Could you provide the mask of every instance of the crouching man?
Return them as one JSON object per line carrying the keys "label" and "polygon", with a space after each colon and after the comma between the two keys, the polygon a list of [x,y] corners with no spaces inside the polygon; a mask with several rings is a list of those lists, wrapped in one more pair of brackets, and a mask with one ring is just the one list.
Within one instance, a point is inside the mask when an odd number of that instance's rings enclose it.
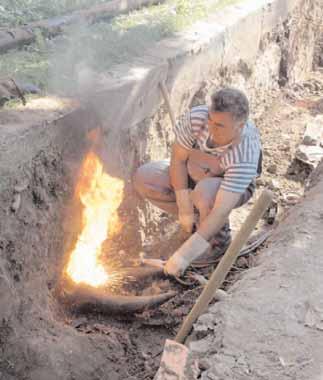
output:
{"label": "crouching man", "polygon": [[229,217],[232,210],[245,204],[253,195],[255,188],[255,177],[261,173],[261,145],[259,133],[254,124],[248,120],[249,114],[249,104],[245,95],[239,90],[232,88],[224,88],[212,94],[210,104],[194,107],[179,119],[174,130],[176,139],[172,147],[171,160],[147,163],[137,170],[134,177],[134,185],[139,194],[166,212],[177,215],[182,228],[192,234],[176,252],[168,260],[165,267],[165,272],[174,276],[180,276],[195,259],[213,259],[224,253],[231,241]]}

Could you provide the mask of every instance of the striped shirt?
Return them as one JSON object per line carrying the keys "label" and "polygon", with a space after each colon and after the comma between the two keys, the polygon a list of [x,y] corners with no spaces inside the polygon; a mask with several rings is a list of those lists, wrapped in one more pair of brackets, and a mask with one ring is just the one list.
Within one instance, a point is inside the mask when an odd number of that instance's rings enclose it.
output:
{"label": "striped shirt", "polygon": [[240,140],[236,145],[232,144],[211,148],[206,145],[209,137],[208,126],[208,107],[204,105],[194,107],[180,118],[176,124],[174,132],[177,142],[186,149],[190,149],[194,148],[210,154],[219,158],[219,166],[223,171],[222,175],[224,179],[221,184],[221,189],[236,193],[243,193],[259,173],[258,172],[258,163],[260,159],[261,145],[259,132],[253,123],[249,121],[244,125]]}

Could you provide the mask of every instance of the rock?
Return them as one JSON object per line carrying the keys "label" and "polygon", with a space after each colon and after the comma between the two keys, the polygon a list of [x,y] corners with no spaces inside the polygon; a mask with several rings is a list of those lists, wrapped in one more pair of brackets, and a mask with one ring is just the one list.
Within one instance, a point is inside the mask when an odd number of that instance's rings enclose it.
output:
{"label": "rock", "polygon": [[296,204],[300,201],[301,195],[297,193],[294,192],[290,192],[284,195],[283,196],[283,201],[288,205],[294,205]]}
{"label": "rock", "polygon": [[263,151],[263,155],[269,157],[271,156],[271,150],[268,148],[264,148]]}
{"label": "rock", "polygon": [[259,186],[264,186],[265,185],[265,181],[261,178],[257,178],[256,181],[256,185]]}
{"label": "rock", "polygon": [[210,331],[215,329],[216,321],[214,318],[214,315],[210,313],[205,313],[200,316],[197,323],[194,327],[194,331],[197,332]]}
{"label": "rock", "polygon": [[190,350],[185,346],[174,341],[170,340],[166,340],[164,351],[161,359],[161,363],[157,373],[153,380],[167,380],[171,378],[174,379],[189,379],[193,380],[198,378],[200,372],[197,360],[193,358]]}
{"label": "rock", "polygon": [[228,295],[225,291],[221,289],[217,289],[215,293],[214,298],[217,301],[222,301],[226,299]]}
{"label": "rock", "polygon": [[20,207],[21,203],[21,197],[20,193],[18,193],[14,195],[14,199],[12,204],[11,207],[11,211],[15,213],[16,212],[17,212]]}
{"label": "rock", "polygon": [[268,189],[275,190],[279,190],[279,184],[278,180],[274,179],[269,179],[271,180],[267,181],[267,186],[270,188]]}
{"label": "rock", "polygon": [[314,121],[310,122],[307,124],[303,139],[303,144],[309,146],[316,146],[321,144],[323,140],[323,120],[322,116],[319,116],[314,119]]}
{"label": "rock", "polygon": [[236,264],[238,268],[242,268],[244,269],[249,268],[249,264],[247,259],[245,257],[241,257],[237,260]]}
{"label": "rock", "polygon": [[279,145],[279,150],[286,152],[289,152],[291,149],[290,145],[287,143],[284,144],[280,146]]}
{"label": "rock", "polygon": [[88,321],[89,320],[85,317],[82,317],[78,318],[76,320],[72,321],[71,326],[74,328],[78,328],[83,325],[85,325]]}
{"label": "rock", "polygon": [[314,329],[315,330],[319,330],[323,331],[323,313],[322,309],[318,307],[308,303],[306,306],[307,307],[307,311],[305,315],[305,319],[304,324],[306,326]]}
{"label": "rock", "polygon": [[26,182],[23,182],[19,184],[17,184],[14,188],[14,192],[16,193],[20,193],[27,189],[28,187],[28,181],[24,181]]}
{"label": "rock", "polygon": [[267,172],[272,174],[276,174],[277,172],[277,166],[276,164],[272,164],[267,167]]}
{"label": "rock", "polygon": [[210,361],[206,358],[202,358],[199,362],[199,368],[203,371],[207,370],[211,368],[211,365]]}
{"label": "rock", "polygon": [[312,167],[313,169],[316,168],[323,157],[323,148],[319,146],[314,146],[300,145],[297,150],[296,153],[295,157],[300,161]]}
{"label": "rock", "polygon": [[275,222],[276,217],[278,213],[278,204],[276,200],[273,200],[271,204],[266,211],[263,217],[267,222],[270,226],[271,225]]}

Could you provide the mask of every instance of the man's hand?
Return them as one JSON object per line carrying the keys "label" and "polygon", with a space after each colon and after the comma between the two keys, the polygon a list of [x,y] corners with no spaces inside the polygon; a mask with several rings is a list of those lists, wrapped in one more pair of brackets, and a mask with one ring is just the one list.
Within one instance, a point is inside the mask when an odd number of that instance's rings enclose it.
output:
{"label": "man's hand", "polygon": [[164,270],[166,274],[174,276],[180,276],[192,262],[197,258],[203,254],[210,248],[210,244],[202,237],[198,233],[194,233],[170,258],[166,263]]}
{"label": "man's hand", "polygon": [[176,196],[176,201],[178,208],[178,215],[179,221],[182,227],[186,232],[191,233],[193,230],[194,222],[195,224],[194,206],[190,196],[190,190],[186,189],[181,189],[183,190],[178,190],[175,192]]}
{"label": "man's hand", "polygon": [[176,201],[178,208],[178,215],[180,223],[185,231],[190,233],[192,232],[195,220],[194,217],[194,207],[192,201],[190,197],[190,192],[188,189],[188,181],[187,162],[189,155],[189,150],[183,147],[180,144],[176,143],[172,147],[172,151],[170,167],[170,175],[171,183],[175,191],[176,197]]}

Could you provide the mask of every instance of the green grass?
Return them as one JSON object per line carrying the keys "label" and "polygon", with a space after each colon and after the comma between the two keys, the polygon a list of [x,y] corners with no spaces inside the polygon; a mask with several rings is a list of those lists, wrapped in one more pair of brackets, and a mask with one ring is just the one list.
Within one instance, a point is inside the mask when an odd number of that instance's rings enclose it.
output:
{"label": "green grass", "polygon": [[47,87],[50,62],[48,45],[40,33],[39,33],[34,44],[26,46],[24,49],[18,50],[13,50],[5,54],[0,55],[0,77],[5,77],[10,76],[18,80],[36,85],[43,89]]}
{"label": "green grass", "polygon": [[198,0],[194,1],[184,0],[170,0],[162,4],[137,11],[135,11],[128,15],[122,15],[115,19],[115,24],[117,28],[123,31],[128,31],[145,26],[158,31],[158,35],[157,38],[162,38],[191,26],[194,22],[207,16],[208,8],[210,3],[214,3],[214,0]]}
{"label": "green grass", "polygon": [[11,26],[16,26],[30,22],[57,16],[76,10],[89,7],[98,4],[111,1],[112,0],[1,0],[0,7],[0,23],[1,27]]}
{"label": "green grass", "polygon": [[77,80],[77,71],[80,63],[98,72],[110,71],[115,65],[128,62],[133,58],[144,55],[146,49],[150,48],[157,42],[189,27],[198,20],[204,19],[211,13],[229,4],[237,2],[237,0],[169,0],[162,4],[146,8],[116,17],[110,23],[102,22],[89,26],[74,25],[69,27],[64,35],[51,42],[44,40],[40,34],[36,43],[22,51],[18,51],[1,56],[0,65],[0,73],[12,74],[19,79],[34,83],[45,89],[49,88],[55,92],[66,94],[72,92]]}
{"label": "green grass", "polygon": [[[12,99],[5,103],[5,104],[3,107],[3,109],[7,109],[8,110],[12,109],[16,109],[17,107],[22,105],[22,102],[20,98],[16,98],[18,99]],[[28,104],[31,100],[39,98],[39,95],[28,94],[24,96]]]}

